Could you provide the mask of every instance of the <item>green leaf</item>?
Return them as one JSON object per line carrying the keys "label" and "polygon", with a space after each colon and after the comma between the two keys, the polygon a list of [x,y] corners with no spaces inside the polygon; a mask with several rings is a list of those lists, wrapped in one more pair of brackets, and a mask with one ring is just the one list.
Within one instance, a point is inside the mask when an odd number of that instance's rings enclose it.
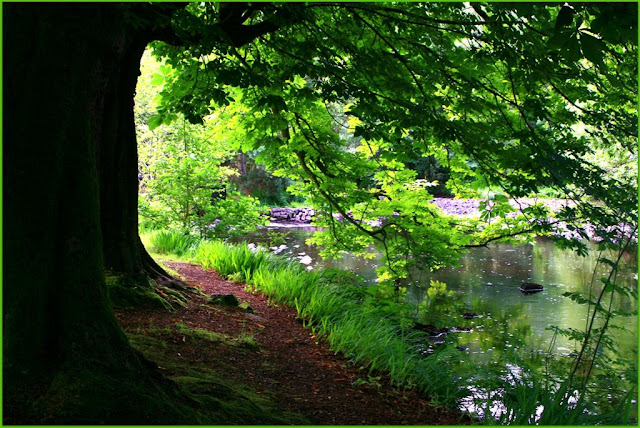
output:
{"label": "green leaf", "polygon": [[582,54],[580,48],[580,44],[577,38],[575,33],[571,35],[571,36],[566,44],[565,44],[563,53],[566,58],[571,61],[577,61],[581,58]]}
{"label": "green leaf", "polygon": [[172,69],[171,65],[165,64],[159,67],[162,74],[167,75],[172,72],[173,67]]}
{"label": "green leaf", "polygon": [[613,261],[609,259],[602,257],[597,260],[600,262],[605,263],[612,267],[613,269],[617,269],[617,264]]}
{"label": "green leaf", "polygon": [[551,49],[560,49],[564,47],[569,41],[571,37],[572,33],[571,31],[564,30],[558,32],[549,38],[547,42],[547,46]]}
{"label": "green leaf", "polygon": [[603,64],[604,51],[606,48],[605,43],[601,40],[586,33],[582,32],[581,34],[580,41],[581,48],[584,55],[588,60],[595,64],[599,65]]}
{"label": "green leaf", "polygon": [[508,202],[508,197],[503,194],[496,194],[493,196],[493,200],[494,200],[497,202]]}
{"label": "green leaf", "polygon": [[147,120],[147,124],[150,130],[152,130],[156,128],[162,124],[164,119],[164,116],[160,114],[150,116]]}
{"label": "green leaf", "polygon": [[572,7],[564,5],[561,9],[558,14],[555,25],[555,28],[558,29],[565,27],[571,24],[573,20],[574,11]]}
{"label": "green leaf", "polygon": [[152,76],[151,82],[151,85],[158,86],[162,85],[164,83],[165,79],[163,75],[158,73],[154,73]]}

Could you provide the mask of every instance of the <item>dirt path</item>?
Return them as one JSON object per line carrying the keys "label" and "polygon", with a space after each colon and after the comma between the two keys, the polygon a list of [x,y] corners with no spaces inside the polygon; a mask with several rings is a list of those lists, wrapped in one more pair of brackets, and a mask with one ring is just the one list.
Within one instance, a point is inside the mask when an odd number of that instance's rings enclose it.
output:
{"label": "dirt path", "polygon": [[429,425],[464,423],[464,419],[457,413],[433,406],[415,391],[398,390],[390,387],[387,378],[370,378],[365,370],[361,370],[346,359],[331,352],[325,341],[319,341],[297,320],[295,309],[269,304],[267,298],[260,294],[252,294],[244,290],[244,285],[228,282],[215,273],[186,263],[164,262],[182,276],[188,284],[200,287],[205,294],[233,294],[242,302],[248,303],[251,311],[235,307],[210,307],[203,298],[194,297],[187,307],[171,313],[164,311],[118,311],[117,315],[122,325],[173,325],[177,320],[190,327],[203,329],[236,337],[252,337],[257,346],[245,347],[230,346],[190,347],[188,341],[183,346],[178,333],[171,343],[181,346],[179,354],[188,362],[209,365],[230,380],[249,385],[259,393],[268,396],[280,409],[303,414],[314,424],[395,424]]}

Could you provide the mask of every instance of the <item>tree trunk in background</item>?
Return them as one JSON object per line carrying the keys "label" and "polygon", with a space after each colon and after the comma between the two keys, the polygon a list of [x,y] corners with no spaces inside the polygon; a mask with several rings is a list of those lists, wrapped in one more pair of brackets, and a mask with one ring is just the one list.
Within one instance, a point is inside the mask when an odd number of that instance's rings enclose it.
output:
{"label": "tree trunk in background", "polygon": [[117,323],[110,305],[104,280],[99,177],[97,159],[102,132],[109,132],[111,117],[106,114],[105,98],[113,82],[118,80],[128,35],[122,7],[116,6],[12,3],[4,5],[4,44],[4,255],[4,369],[5,415],[10,414],[22,391],[38,379],[43,382],[59,369],[102,369],[112,371],[143,372],[140,362]]}
{"label": "tree trunk in background", "polygon": [[247,160],[246,153],[242,152],[240,154],[240,173],[242,176],[246,176],[247,174]]}

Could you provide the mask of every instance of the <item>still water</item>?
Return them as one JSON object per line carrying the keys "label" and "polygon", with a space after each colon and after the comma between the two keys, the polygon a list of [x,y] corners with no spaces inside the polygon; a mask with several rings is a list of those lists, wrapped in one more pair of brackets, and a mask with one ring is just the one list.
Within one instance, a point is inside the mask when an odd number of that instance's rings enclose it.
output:
{"label": "still water", "polygon": [[[589,254],[583,257],[571,251],[560,249],[550,240],[538,239],[532,244],[513,245],[505,244],[492,244],[485,248],[472,248],[460,258],[458,266],[442,269],[434,273],[414,272],[407,288],[406,302],[415,308],[415,320],[440,327],[448,327],[453,334],[441,334],[423,348],[427,354],[440,343],[449,343],[461,350],[480,366],[495,367],[496,362],[504,361],[501,377],[509,384],[520,377],[521,368],[502,359],[512,350],[522,357],[546,354],[569,355],[579,350],[581,344],[562,335],[556,335],[549,327],[569,328],[584,331],[589,318],[586,306],[579,304],[562,294],[569,292],[580,293],[586,296],[597,296],[602,288],[601,278],[609,274],[607,266],[597,261],[601,256],[616,260],[615,254],[599,254],[596,245],[591,245]],[[305,241],[314,233],[314,227],[272,226],[244,239],[252,243],[271,248],[273,252],[298,261],[309,269],[337,268],[353,272],[373,283],[376,279],[375,269],[381,264],[379,259],[367,260],[348,254],[337,260],[322,260],[317,247],[306,245]],[[616,352],[606,352],[612,359],[612,365],[620,374],[629,368],[629,361],[638,361],[638,315],[629,317],[618,317],[613,324],[623,329],[610,329],[617,345]],[[498,419],[506,409],[499,394],[480,386],[482,382],[471,373],[468,388],[471,395],[460,402],[460,408],[483,418],[487,413]],[[464,304],[470,319],[466,319],[445,307],[432,318],[425,321],[420,315],[434,313],[434,308],[419,310],[431,281],[441,281]],[[624,256],[615,283],[632,290],[637,290],[638,280],[636,255]],[[637,300],[616,296],[610,306],[617,311],[631,312],[637,309]],[[543,285],[544,291],[526,296],[518,289],[523,282],[533,282]],[[610,398],[620,394],[616,387],[605,386]],[[616,382],[621,385],[630,385],[621,377]],[[492,405],[485,402],[488,395],[492,395]],[[604,307],[609,307],[609,300],[603,300]],[[539,406],[535,412],[542,411],[543,406]],[[634,410],[631,417],[638,417]]]}
{"label": "still water", "polygon": [[[584,330],[588,317],[585,305],[579,305],[562,294],[567,292],[596,293],[600,291],[600,278],[608,273],[603,265],[597,263],[599,256],[595,244],[587,257],[579,256],[574,252],[558,248],[549,240],[537,239],[535,243],[522,245],[494,244],[486,248],[473,248],[462,256],[457,267],[446,268],[430,274],[415,273],[407,301],[416,305],[421,301],[431,279],[446,283],[449,290],[457,291],[470,311],[479,315],[480,319],[460,322],[470,331],[456,334],[455,344],[467,348],[468,353],[483,354],[489,359],[498,338],[508,346],[523,347],[522,336],[526,336],[526,348],[547,351],[555,335],[548,328],[554,326]],[[375,281],[379,260],[367,260],[347,254],[336,260],[324,260],[318,255],[319,249],[304,243],[315,232],[313,227],[296,227],[272,226],[244,239],[266,247],[270,246],[268,235],[281,234],[284,240],[271,247],[272,251],[305,264],[308,269],[337,268],[354,272],[369,281]],[[629,317],[617,322],[625,330],[615,331],[620,353],[627,358],[637,360],[638,336],[638,317]],[[637,291],[637,260],[633,255],[624,258],[617,280],[619,284]],[[566,354],[578,348],[579,344],[558,335],[555,339],[552,353]],[[481,318],[490,318],[508,326],[510,331],[484,331],[476,326],[487,323]],[[544,291],[526,296],[519,289],[521,282],[534,282],[544,285]],[[616,299],[612,306],[618,310],[633,311],[636,303],[626,299]],[[500,323],[495,321],[494,328],[500,328]],[[522,333],[513,335],[517,329]]]}

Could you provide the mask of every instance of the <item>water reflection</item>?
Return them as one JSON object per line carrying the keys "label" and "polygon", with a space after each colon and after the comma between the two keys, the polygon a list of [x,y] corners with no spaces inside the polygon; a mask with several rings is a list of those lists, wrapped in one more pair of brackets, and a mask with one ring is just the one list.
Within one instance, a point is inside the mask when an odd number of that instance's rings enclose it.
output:
{"label": "water reflection", "polygon": [[[520,318],[531,327],[532,340],[543,339],[542,346],[548,345],[553,334],[546,329],[552,324],[559,327],[583,329],[587,321],[587,309],[562,295],[566,292],[579,292],[589,295],[598,255],[595,250],[586,257],[582,257],[573,252],[560,249],[548,240],[539,239],[532,245],[513,246],[506,244],[498,244],[469,251],[462,259],[459,267],[443,269],[427,277],[447,283],[451,289],[461,292],[472,307],[482,302],[499,302],[500,311],[510,311],[521,312]],[[618,282],[630,288],[637,288],[637,281],[633,278],[637,268],[628,260],[619,273]],[[631,332],[621,335],[622,342],[629,350],[637,348],[637,321],[626,320]],[[534,282],[544,285],[544,292],[528,295],[522,294],[517,287],[523,282]],[[599,265],[591,294],[598,294],[603,286],[598,279],[606,274],[605,266]],[[632,302],[619,296],[613,306],[620,310],[633,311]],[[572,349],[579,345],[560,337],[556,346]]]}
{"label": "water reflection", "polygon": [[[516,246],[505,244],[493,244],[488,247],[471,249],[460,260],[459,266],[442,269],[433,273],[413,272],[413,286],[408,289],[408,302],[417,305],[424,299],[425,287],[432,279],[446,283],[449,290],[457,291],[470,310],[496,322],[506,317],[510,318],[506,327],[512,333],[527,330],[526,342],[538,349],[547,349],[555,334],[547,329],[550,325],[583,330],[587,321],[586,306],[577,304],[562,294],[566,292],[580,292],[588,295],[593,282],[592,294],[599,292],[603,284],[598,280],[608,271],[601,263],[594,276],[594,269],[600,256],[593,245],[591,252],[584,258],[573,252],[559,248],[551,241],[539,238],[535,243]],[[379,259],[367,260],[348,254],[337,260],[323,260],[319,255],[319,249],[304,242],[315,232],[315,227],[290,227],[276,226],[244,238],[252,242],[261,245],[292,259],[299,260],[311,269],[338,268],[358,274],[368,281],[374,281],[376,277],[375,270],[380,264]],[[471,352],[486,352],[490,335],[494,335],[509,344],[515,342],[513,338],[500,336],[507,333],[493,325],[489,334],[473,328],[473,333],[458,336],[459,345],[468,347]],[[621,326],[629,330],[617,332],[622,354],[630,356],[637,355],[638,322],[636,318],[625,318]],[[619,271],[618,283],[637,290],[637,261],[629,255]],[[544,292],[524,296],[519,287],[522,282],[534,282],[544,285]],[[559,336],[555,344],[555,352],[566,352],[578,348],[579,344]],[[631,311],[636,309],[631,300],[618,296],[613,303],[616,310]],[[480,321],[460,323],[465,327]],[[522,341],[512,345],[520,346]]]}
{"label": "water reflection", "polygon": [[[606,266],[596,262],[604,255],[597,253],[595,245],[586,257],[559,248],[550,240],[538,239],[532,244],[521,245],[495,244],[485,248],[473,248],[461,258],[458,266],[439,270],[433,273],[414,271],[407,292],[407,303],[415,308],[416,320],[440,329],[445,327],[456,334],[439,335],[423,346],[423,352],[430,353],[434,346],[450,345],[459,349],[461,360],[470,359],[488,371],[495,371],[497,378],[504,378],[507,384],[519,381],[520,366],[510,363],[525,355],[529,365],[541,367],[549,362],[544,357],[546,352],[556,355],[570,355],[582,345],[548,329],[552,325],[584,331],[588,317],[586,305],[579,305],[562,294],[568,292],[598,295],[603,285],[599,279],[608,273]],[[314,227],[271,227],[244,239],[304,264],[310,269],[337,268],[355,273],[371,282],[375,281],[379,259],[367,260],[348,254],[337,260],[323,260],[319,255],[319,249],[304,242],[316,231]],[[466,307],[468,317],[447,308],[434,319],[420,318],[420,309],[424,310],[425,295],[431,281],[439,281],[446,284],[447,290],[456,291],[456,298]],[[628,360],[638,361],[638,323],[636,315],[616,322],[627,330],[615,330],[618,355]],[[468,377],[472,397],[462,404],[480,415],[487,410],[476,399],[491,394],[470,372],[463,375],[463,367],[459,375]],[[617,282],[628,288],[637,290],[637,260],[631,256],[625,258],[618,272]],[[612,306],[617,310],[630,312],[637,309],[634,301],[617,295]],[[535,282],[544,286],[544,291],[526,296],[518,288],[524,282]],[[494,416],[505,410],[499,395],[508,393],[503,389],[489,406],[489,410]],[[566,373],[568,359],[556,363],[565,365],[560,372]]]}

